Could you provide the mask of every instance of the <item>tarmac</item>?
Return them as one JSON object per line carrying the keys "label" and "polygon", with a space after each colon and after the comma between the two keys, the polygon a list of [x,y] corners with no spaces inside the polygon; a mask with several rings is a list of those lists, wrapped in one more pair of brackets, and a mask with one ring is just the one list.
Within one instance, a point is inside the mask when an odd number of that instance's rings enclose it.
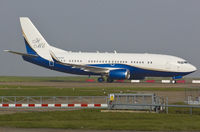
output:
{"label": "tarmac", "polygon": [[12,85],[29,86],[53,86],[58,88],[62,87],[66,88],[70,88],[93,87],[99,87],[103,88],[110,87],[116,87],[133,88],[138,88],[143,87],[150,88],[154,87],[152,88],[198,88],[196,87],[200,88],[200,84],[185,83],[175,84],[171,84],[153,83],[132,83],[128,82],[120,83],[107,83],[89,82],[0,82],[0,85]]}

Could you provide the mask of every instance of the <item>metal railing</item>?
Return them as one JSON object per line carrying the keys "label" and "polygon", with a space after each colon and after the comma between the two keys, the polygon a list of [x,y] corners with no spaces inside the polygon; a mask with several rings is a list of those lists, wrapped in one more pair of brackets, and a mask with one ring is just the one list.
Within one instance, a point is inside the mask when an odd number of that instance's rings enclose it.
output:
{"label": "metal railing", "polygon": [[[162,111],[163,107],[165,111],[168,115],[169,111],[169,107],[180,108],[189,108],[189,113],[192,114],[193,112],[193,108],[200,108],[200,105],[167,105],[153,104],[119,104],[121,105],[128,106],[126,105],[131,105],[135,107],[137,106],[141,106],[145,107],[149,106],[149,111],[155,110],[154,111],[158,113],[160,112],[161,109]],[[113,106],[117,104],[112,104]],[[152,109],[153,108],[155,109]]]}
{"label": "metal railing", "polygon": [[[0,104],[3,106],[0,108],[8,108],[6,104],[11,104],[10,108],[15,108],[20,104],[25,104],[25,106],[28,107],[26,104],[37,104],[42,105],[39,107],[43,107],[42,103],[43,104],[50,104],[50,106],[53,104],[62,104],[58,107],[67,107],[66,104],[80,104],[80,108],[83,104],[84,109],[86,104],[89,108],[93,108],[96,106],[94,105],[91,106],[91,104],[97,104],[96,107],[99,107],[99,104],[107,104],[103,106],[103,108],[114,109],[123,109],[142,110],[146,110],[158,112],[165,111],[163,112],[169,113],[169,109],[170,107],[175,108],[186,108],[188,109],[190,114],[193,114],[193,109],[198,108],[200,108],[200,105],[172,105],[168,104],[168,98],[166,98],[163,102],[163,98],[161,98],[157,96],[154,95],[156,94],[116,94],[115,98],[112,102],[109,97],[110,96],[0,96]],[[20,105],[20,108],[23,108],[23,105]],[[39,108],[36,105],[35,108]],[[198,110],[198,113],[200,113],[200,110]],[[61,105],[64,104],[64,106]]]}
{"label": "metal railing", "polygon": [[79,104],[107,104],[108,100],[107,102],[108,97],[106,96],[0,96],[0,103],[3,104],[70,104],[74,103]]}
{"label": "metal railing", "polygon": [[[155,95],[156,94],[132,94],[128,93],[122,94],[115,93],[114,95],[113,93],[114,99],[112,100],[108,103],[109,109],[125,109],[142,110],[155,109],[153,105],[161,105],[166,104],[165,100],[164,99],[160,97]],[[139,105],[141,104],[147,104],[145,105]],[[148,106],[151,105],[152,107]]]}

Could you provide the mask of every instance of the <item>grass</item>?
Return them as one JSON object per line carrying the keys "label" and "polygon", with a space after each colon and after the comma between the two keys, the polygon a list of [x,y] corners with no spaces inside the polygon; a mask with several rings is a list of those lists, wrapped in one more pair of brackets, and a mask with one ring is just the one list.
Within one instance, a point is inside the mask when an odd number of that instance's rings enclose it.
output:
{"label": "grass", "polygon": [[186,89],[182,88],[138,88],[132,87],[134,88],[113,87],[109,87],[103,88],[99,87],[83,88],[82,87],[78,88],[68,88],[62,87],[46,86],[27,86],[9,85],[0,85],[0,96],[98,96],[107,95],[110,93],[121,93],[119,92],[128,93],[135,93],[139,91],[151,91],[149,92],[158,91],[183,91]]}
{"label": "grass", "polygon": [[[18,76],[0,76],[0,82],[71,82],[84,81],[89,77],[84,76],[86,77],[77,76],[71,77],[73,76],[63,77],[34,77]],[[91,77],[91,79],[96,79],[96,77]]]}
{"label": "grass", "polygon": [[184,131],[195,130],[200,130],[200,115],[192,116],[184,114],[156,114],[150,113],[152,114],[136,113],[101,113],[100,110],[88,109],[83,110],[67,111],[43,112],[18,113],[7,115],[0,115],[0,127],[10,127],[33,128],[54,128],[77,129],[84,129],[107,130],[140,130],[147,131],[145,130],[154,131],[163,131],[180,130]]}
{"label": "grass", "polygon": [[[196,131],[200,130],[200,109],[193,109],[193,114],[196,114],[191,116],[188,108],[169,108],[169,114],[137,113],[102,113],[97,109],[86,109],[70,111],[69,110],[63,111],[39,112],[32,112],[8,114],[0,114],[0,127],[9,127],[32,128],[62,128],[66,129],[97,130],[118,130],[159,131]],[[172,91],[184,91],[186,88],[169,88],[139,87],[108,87],[104,88],[100,87],[95,87],[83,88],[85,87],[70,88],[51,86],[32,86],[10,85],[0,85],[0,96],[106,96],[110,93],[117,93],[121,92],[126,93],[132,93],[142,91]],[[65,82],[72,82],[85,81],[88,77],[0,77],[0,82]]]}

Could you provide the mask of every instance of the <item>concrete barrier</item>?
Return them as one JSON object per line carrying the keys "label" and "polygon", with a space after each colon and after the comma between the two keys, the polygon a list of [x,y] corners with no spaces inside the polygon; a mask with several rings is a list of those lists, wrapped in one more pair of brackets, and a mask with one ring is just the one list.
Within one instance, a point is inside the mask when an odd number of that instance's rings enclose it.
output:
{"label": "concrete barrier", "polygon": [[87,79],[86,82],[95,82],[95,80],[93,79]]}
{"label": "concrete barrier", "polygon": [[140,80],[131,80],[131,83],[140,83]]}
{"label": "concrete barrier", "polygon": [[123,81],[125,80],[116,80],[116,82],[121,83],[125,82]]}
{"label": "concrete barrier", "polygon": [[200,80],[192,80],[192,83],[200,83]]}
{"label": "concrete barrier", "polygon": [[171,81],[169,80],[161,80],[161,83],[171,83]]}
{"label": "concrete barrier", "polygon": [[185,80],[178,80],[175,82],[180,83],[185,83]]}
{"label": "concrete barrier", "polygon": [[155,83],[155,80],[146,80],[147,83]]}

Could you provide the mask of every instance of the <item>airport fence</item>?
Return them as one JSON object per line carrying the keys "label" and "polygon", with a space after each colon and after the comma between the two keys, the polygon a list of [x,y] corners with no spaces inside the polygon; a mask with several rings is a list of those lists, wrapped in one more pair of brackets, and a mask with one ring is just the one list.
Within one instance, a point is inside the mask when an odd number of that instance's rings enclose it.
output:
{"label": "airport fence", "polygon": [[111,94],[107,96],[0,96],[0,108],[97,108],[101,109],[120,110],[134,110],[154,112],[160,113],[181,114],[196,114],[200,115],[200,106],[199,104],[193,105],[195,104],[189,105],[180,105],[168,104],[168,98],[165,99],[155,95],[156,94],[132,94],[128,93],[130,94]]}
{"label": "airport fence", "polygon": [[107,96],[0,96],[0,108],[84,108],[107,108]]}

